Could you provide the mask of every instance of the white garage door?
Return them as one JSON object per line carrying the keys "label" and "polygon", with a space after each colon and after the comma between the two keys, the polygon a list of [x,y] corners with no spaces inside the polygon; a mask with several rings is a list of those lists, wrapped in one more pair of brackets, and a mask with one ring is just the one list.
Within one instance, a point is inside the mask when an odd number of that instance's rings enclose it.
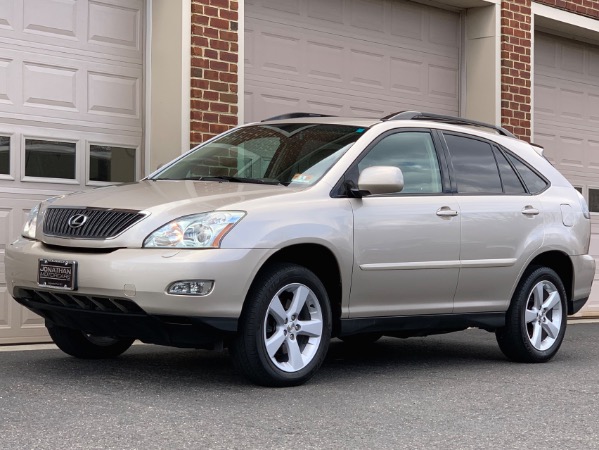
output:
{"label": "white garage door", "polygon": [[350,116],[381,117],[390,112],[409,109],[456,115],[459,111],[460,16],[456,13],[398,0],[246,0],[245,61],[245,121],[252,121],[287,112],[297,111]]}
{"label": "white garage door", "polygon": [[41,319],[18,305],[7,294],[4,265],[4,253],[8,244],[18,236],[29,209],[41,200],[51,196],[113,182],[130,181],[139,177],[141,168],[143,67],[144,0],[2,0],[0,4],[0,343],[37,341],[46,336]]}
{"label": "white garage door", "polygon": [[[599,260],[599,47],[538,32],[535,36],[534,111],[534,141],[545,147],[546,156],[569,180],[574,186],[580,189],[588,200],[592,215],[592,226],[591,253]],[[595,277],[593,293],[588,304],[582,311],[582,315],[599,315],[599,273]]]}

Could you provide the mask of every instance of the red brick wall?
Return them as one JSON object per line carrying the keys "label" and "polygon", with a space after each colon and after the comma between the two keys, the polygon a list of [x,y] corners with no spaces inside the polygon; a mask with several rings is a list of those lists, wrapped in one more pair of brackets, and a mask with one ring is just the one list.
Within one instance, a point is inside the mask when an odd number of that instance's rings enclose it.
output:
{"label": "red brick wall", "polygon": [[192,0],[192,24],[191,73],[191,142],[192,146],[237,125],[238,101],[238,0]]}
{"label": "red brick wall", "polygon": [[599,18],[599,1],[595,0],[568,0],[570,1],[562,0],[534,0],[539,3],[565,10],[574,13],[594,18]]}
{"label": "red brick wall", "polygon": [[[531,53],[531,43],[533,30],[531,28],[531,0],[503,0],[501,12],[501,107],[502,125],[519,137],[531,141],[531,72],[532,68]],[[599,19],[599,0],[535,0],[541,3],[577,14]]]}

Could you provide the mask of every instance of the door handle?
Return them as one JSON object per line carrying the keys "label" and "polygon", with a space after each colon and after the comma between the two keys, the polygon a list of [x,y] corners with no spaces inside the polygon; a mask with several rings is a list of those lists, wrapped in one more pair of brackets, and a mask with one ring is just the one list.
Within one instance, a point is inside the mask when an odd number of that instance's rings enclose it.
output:
{"label": "door handle", "polygon": [[454,217],[458,215],[458,212],[454,210],[450,209],[450,207],[445,206],[440,208],[436,211],[436,215],[440,217]]}
{"label": "door handle", "polygon": [[540,212],[539,210],[535,208],[530,205],[526,205],[522,210],[521,213],[525,215],[534,216],[539,214]]}

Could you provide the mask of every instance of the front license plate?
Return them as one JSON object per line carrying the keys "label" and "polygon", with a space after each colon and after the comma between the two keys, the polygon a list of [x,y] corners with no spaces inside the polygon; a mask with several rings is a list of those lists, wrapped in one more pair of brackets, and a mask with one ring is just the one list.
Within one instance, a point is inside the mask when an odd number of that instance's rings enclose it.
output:
{"label": "front license plate", "polygon": [[38,278],[38,285],[43,286],[57,288],[68,290],[76,290],[77,270],[77,261],[71,261],[40,259],[39,261]]}

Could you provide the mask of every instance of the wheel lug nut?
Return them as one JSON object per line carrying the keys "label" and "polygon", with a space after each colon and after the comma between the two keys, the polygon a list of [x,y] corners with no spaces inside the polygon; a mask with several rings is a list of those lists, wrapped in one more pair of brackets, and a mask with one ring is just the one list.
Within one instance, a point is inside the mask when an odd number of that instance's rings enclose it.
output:
{"label": "wheel lug nut", "polygon": [[288,334],[287,330],[284,330],[284,335],[286,336]]}
{"label": "wheel lug nut", "polygon": [[292,334],[290,334],[290,339],[293,340],[295,339],[295,336]]}
{"label": "wheel lug nut", "polygon": [[298,324],[296,324],[295,328],[296,330],[300,330],[301,326]]}

